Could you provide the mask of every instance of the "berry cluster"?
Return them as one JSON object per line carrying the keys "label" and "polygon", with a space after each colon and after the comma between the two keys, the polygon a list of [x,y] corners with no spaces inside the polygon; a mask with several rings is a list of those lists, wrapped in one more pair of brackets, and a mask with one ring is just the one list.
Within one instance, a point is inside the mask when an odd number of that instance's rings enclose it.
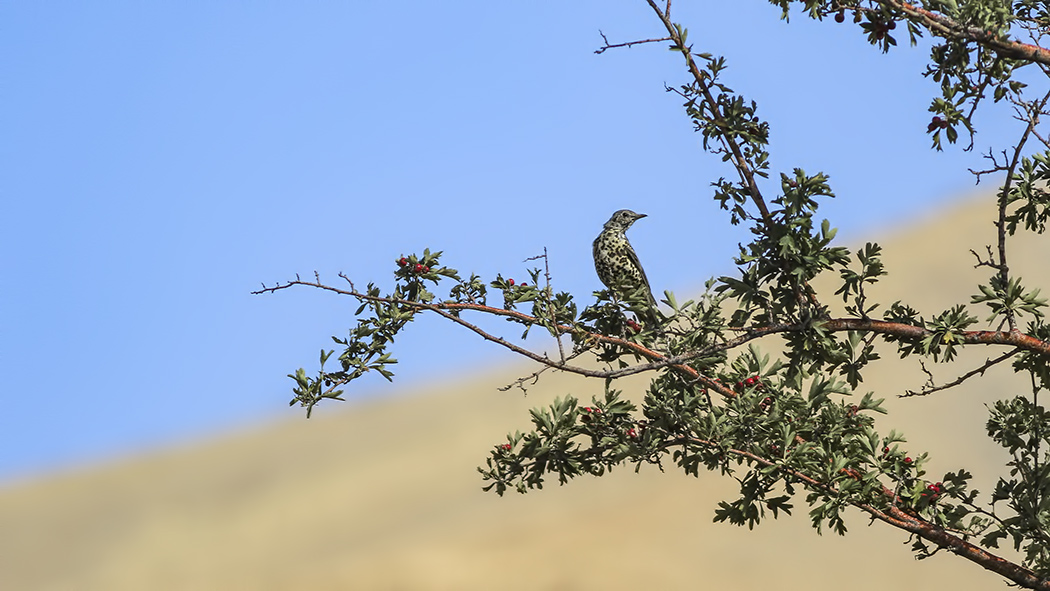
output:
{"label": "berry cluster", "polygon": [[928,485],[925,490],[921,493],[921,497],[930,501],[934,501],[937,500],[943,491],[943,482],[937,482],[937,483]]}
{"label": "berry cluster", "polygon": [[934,116],[928,126],[927,132],[931,133],[939,129],[944,129],[948,127],[948,122],[939,116]]}
{"label": "berry cluster", "polygon": [[764,387],[759,376],[755,375],[747,378],[743,380],[739,381],[735,384],[735,388],[737,391],[741,391],[747,388],[754,387],[760,389]]}
{"label": "berry cluster", "polygon": [[[890,453],[890,449],[888,446],[883,448],[882,453],[882,457],[887,457]],[[911,464],[914,460],[909,456],[903,457],[903,462],[906,464]]]}
{"label": "berry cluster", "polygon": [[888,31],[892,30],[896,28],[896,23],[892,20],[887,22],[880,22],[874,23],[872,30],[874,35],[877,40],[882,40],[887,35]]}
{"label": "berry cluster", "polygon": [[740,382],[738,382],[738,386],[748,387],[754,385],[761,385],[761,381],[759,376],[752,376]]}
{"label": "berry cluster", "polygon": [[411,264],[409,260],[403,256],[397,261],[398,266],[411,272],[417,274],[425,274],[430,272],[430,267],[424,265],[420,263]]}
{"label": "berry cluster", "polygon": [[[591,427],[608,427],[612,425],[599,425],[599,421],[603,422],[611,420],[616,422],[614,416],[610,416],[607,420],[604,416],[602,408],[586,406],[579,409],[581,423],[589,424],[596,423]],[[643,421],[633,426],[629,424],[623,432],[628,438],[637,441],[641,439],[642,432],[644,431],[646,422]]]}
{"label": "berry cluster", "polygon": [[581,421],[585,423],[589,423],[593,420],[595,415],[601,415],[603,411],[599,408],[590,406],[581,408]]}

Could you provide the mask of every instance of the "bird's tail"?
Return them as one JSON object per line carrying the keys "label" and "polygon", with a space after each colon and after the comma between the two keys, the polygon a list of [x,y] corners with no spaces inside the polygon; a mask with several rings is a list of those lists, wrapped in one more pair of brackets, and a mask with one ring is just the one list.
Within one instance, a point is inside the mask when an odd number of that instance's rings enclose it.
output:
{"label": "bird's tail", "polygon": [[660,325],[664,319],[653,296],[650,294],[648,299],[649,301],[649,305],[643,316],[642,320],[646,323],[646,328],[654,328]]}

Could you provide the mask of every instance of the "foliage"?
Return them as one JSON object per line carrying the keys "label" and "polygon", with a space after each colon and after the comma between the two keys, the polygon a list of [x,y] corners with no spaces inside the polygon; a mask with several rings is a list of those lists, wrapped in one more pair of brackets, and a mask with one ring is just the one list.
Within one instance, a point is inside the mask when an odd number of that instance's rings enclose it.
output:
{"label": "foliage", "polygon": [[[747,226],[752,236],[734,259],[739,273],[711,280],[698,299],[679,303],[670,292],[664,301],[671,310],[654,326],[641,326],[631,316],[642,305],[637,297],[616,298],[610,291],[595,292],[589,304],[554,288],[546,269],[532,269],[528,283],[497,276],[489,281],[441,265],[441,252],[402,256],[395,261],[393,287],[386,292],[372,282],[359,291],[349,279],[345,288],[300,279],[261,290],[268,292],[302,284],[358,299],[357,325],[337,342],[339,369],[329,372],[324,365],[336,351],[323,351],[317,376],[296,371],[293,401],[310,411],[323,399],[340,399],[343,386],[371,371],[392,378],[390,345],[418,314],[431,312],[539,363],[542,369],[517,385],[551,368],[604,380],[604,393],[584,405],[569,393],[532,412],[532,431],[512,434],[492,449],[480,471],[487,490],[500,494],[541,488],[552,477],[562,484],[582,475],[600,476],[621,466],[673,466],[697,477],[703,469],[736,479],[740,495],[719,504],[714,519],[752,528],[767,518],[791,513],[803,502],[815,529],[845,534],[848,507],[909,533],[920,559],[945,548],[1024,587],[1050,590],[1050,414],[1037,400],[1050,385],[1050,328],[1044,323],[1047,300],[1009,271],[1007,239],[1019,231],[1043,233],[1050,210],[1050,148],[1038,128],[1050,93],[1032,97],[1032,86],[1017,77],[1022,68],[1047,74],[1050,54],[1039,45],[1050,24],[1048,3],[1029,0],[929,0],[913,4],[896,0],[772,0],[786,20],[793,13],[844,24],[848,16],[866,40],[884,52],[897,47],[900,34],[914,44],[924,36],[935,38],[926,75],[939,84],[939,95],[931,98],[928,134],[938,150],[966,135],[972,148],[978,106],[988,99],[1012,105],[1023,128],[1015,144],[976,176],[1002,174],[995,219],[999,239],[977,263],[992,273],[967,301],[927,316],[902,302],[875,302],[864,290],[887,274],[878,244],[870,243],[854,252],[834,244],[835,228],[818,214],[820,203],[835,196],[826,175],[795,169],[770,182],[769,124],[759,117],[757,104],[725,85],[726,59],[694,50],[685,27],[671,20],[671,2],[646,1],[667,31],[666,38],[607,45],[598,51],[642,43],[665,43],[683,59],[690,80],[673,88],[707,151],[725,161],[729,174],[712,182],[714,196],[732,223]],[[937,363],[955,360],[962,347],[1001,346],[1007,352],[948,385],[929,384],[916,394],[926,395],[952,387],[1002,361],[1012,358],[1014,371],[1031,377],[1031,395],[993,403],[987,432],[1012,458],[987,503],[969,485],[972,476],[966,469],[931,477],[928,454],[908,451],[903,434],[877,432],[872,415],[885,412],[878,397],[860,388],[879,339],[894,345],[899,358],[915,356]],[[558,344],[555,358],[494,334],[467,318],[467,313],[502,318],[521,327],[523,338],[537,326]],[[834,319],[812,281],[822,274],[834,277],[848,316]],[[650,371],[653,376],[639,405],[612,385],[616,378]],[[1016,564],[987,552],[1007,540],[1022,558]],[[757,345],[762,339],[780,339],[784,353],[774,360]],[[574,361],[588,355],[601,363],[599,369]],[[986,306],[983,322],[970,308]]]}

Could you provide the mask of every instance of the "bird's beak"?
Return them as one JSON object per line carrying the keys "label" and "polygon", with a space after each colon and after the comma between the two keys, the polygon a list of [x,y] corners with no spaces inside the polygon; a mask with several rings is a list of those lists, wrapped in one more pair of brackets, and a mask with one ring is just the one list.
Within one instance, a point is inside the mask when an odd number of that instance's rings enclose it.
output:
{"label": "bird's beak", "polygon": [[635,220],[640,219],[648,216],[646,215],[648,214],[634,214],[636,215]]}

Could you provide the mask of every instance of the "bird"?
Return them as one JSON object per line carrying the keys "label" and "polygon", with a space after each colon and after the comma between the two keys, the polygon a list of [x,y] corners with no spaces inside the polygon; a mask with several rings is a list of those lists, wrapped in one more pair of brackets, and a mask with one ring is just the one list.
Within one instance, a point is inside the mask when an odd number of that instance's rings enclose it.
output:
{"label": "bird", "polygon": [[593,243],[593,254],[596,273],[603,284],[611,290],[614,295],[626,300],[636,299],[643,294],[649,309],[639,316],[646,323],[654,324],[658,322],[657,304],[654,298],[647,278],[636,253],[625,234],[635,221],[648,216],[626,209],[622,209],[615,212],[605,224],[602,230]]}

